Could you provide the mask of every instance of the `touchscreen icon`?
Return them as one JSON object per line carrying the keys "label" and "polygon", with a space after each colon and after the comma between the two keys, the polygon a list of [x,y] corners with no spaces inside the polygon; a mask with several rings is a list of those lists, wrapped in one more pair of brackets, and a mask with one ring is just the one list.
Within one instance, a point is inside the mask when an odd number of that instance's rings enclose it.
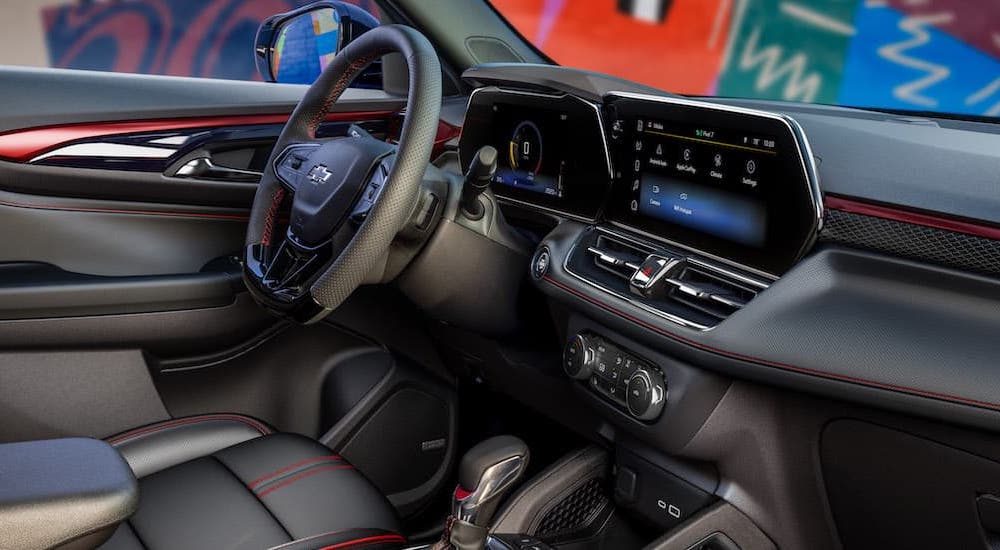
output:
{"label": "touchscreen icon", "polygon": [[757,167],[755,161],[751,159],[751,160],[747,161],[746,168],[746,172],[751,175],[755,173]]}
{"label": "touchscreen icon", "polygon": [[717,153],[716,153],[713,159],[714,167],[718,168],[722,166],[722,158],[721,154]]}

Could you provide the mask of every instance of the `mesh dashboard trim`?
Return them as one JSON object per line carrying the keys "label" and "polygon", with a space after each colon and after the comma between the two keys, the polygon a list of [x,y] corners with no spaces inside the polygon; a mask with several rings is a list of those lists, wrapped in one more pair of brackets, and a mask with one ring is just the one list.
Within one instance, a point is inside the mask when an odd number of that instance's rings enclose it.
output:
{"label": "mesh dashboard trim", "polygon": [[1000,240],[992,239],[895,220],[827,208],[824,215],[824,225],[819,237],[820,242],[833,243],[886,253],[895,256],[941,265],[975,273],[994,276],[1000,275]]}

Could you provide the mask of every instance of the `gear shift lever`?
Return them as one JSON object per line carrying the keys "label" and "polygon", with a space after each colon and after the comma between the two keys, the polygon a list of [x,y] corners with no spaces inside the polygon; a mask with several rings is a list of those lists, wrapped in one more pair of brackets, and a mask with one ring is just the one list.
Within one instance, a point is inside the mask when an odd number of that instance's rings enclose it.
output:
{"label": "gear shift lever", "polygon": [[459,485],[455,491],[451,517],[448,521],[442,540],[435,548],[454,548],[458,550],[483,550],[488,534],[488,526],[502,498],[523,474],[529,461],[529,449],[523,441],[513,436],[499,436],[481,442],[465,454],[459,466]]}

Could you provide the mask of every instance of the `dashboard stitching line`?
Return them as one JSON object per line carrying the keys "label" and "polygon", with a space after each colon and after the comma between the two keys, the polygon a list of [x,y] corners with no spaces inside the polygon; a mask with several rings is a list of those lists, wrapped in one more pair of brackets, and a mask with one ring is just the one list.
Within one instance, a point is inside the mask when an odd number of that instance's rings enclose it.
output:
{"label": "dashboard stitching line", "polygon": [[847,375],[828,373],[807,368],[753,357],[718,349],[672,333],[589,296],[553,279],[546,275],[543,280],[562,290],[574,295],[630,321],[681,343],[729,358],[746,361],[781,369],[838,381],[853,383],[875,388],[900,392],[922,397],[932,398],[996,410],[1000,410],[1000,404],[959,397],[942,393],[873,381]]}

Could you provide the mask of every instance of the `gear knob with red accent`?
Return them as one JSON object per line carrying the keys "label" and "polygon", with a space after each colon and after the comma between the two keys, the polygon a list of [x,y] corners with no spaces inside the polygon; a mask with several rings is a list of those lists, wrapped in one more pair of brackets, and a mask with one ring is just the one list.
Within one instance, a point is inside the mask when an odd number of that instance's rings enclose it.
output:
{"label": "gear knob with red accent", "polygon": [[498,436],[483,441],[468,451],[462,459],[459,468],[459,484],[455,492],[452,513],[456,519],[480,527],[487,527],[502,499],[514,486],[515,482],[524,474],[529,460],[529,449],[521,439],[511,436]]}

